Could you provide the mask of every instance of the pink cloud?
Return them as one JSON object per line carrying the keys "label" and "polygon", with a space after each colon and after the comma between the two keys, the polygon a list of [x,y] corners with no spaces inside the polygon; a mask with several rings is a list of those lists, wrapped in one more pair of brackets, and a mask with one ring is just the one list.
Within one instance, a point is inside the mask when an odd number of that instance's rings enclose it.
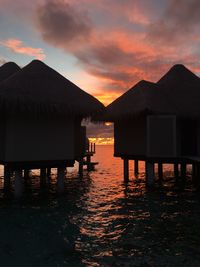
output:
{"label": "pink cloud", "polygon": [[[142,1],[124,0],[123,2],[120,0],[81,0],[81,6],[79,1],[67,0],[46,0],[37,7],[37,11],[35,15],[37,22],[37,27],[44,41],[71,54],[77,59],[77,63],[90,75],[96,78],[101,84],[101,88],[97,85],[96,92],[96,96],[105,103],[107,103],[142,79],[146,79],[152,81],[157,81],[173,64],[180,63],[184,64],[192,70],[200,71],[199,61],[200,54],[198,50],[200,40],[196,32],[197,26],[200,26],[199,11],[200,4],[198,0],[193,0],[188,4],[187,0],[171,0],[165,3],[164,8],[158,5],[158,1],[140,0]],[[187,13],[188,7],[191,12]]]}
{"label": "pink cloud", "polygon": [[8,40],[4,40],[0,41],[0,45],[1,45],[11,50],[12,52],[26,55],[31,56],[40,60],[42,60],[46,57],[45,56],[43,49],[39,48],[35,48],[27,46],[25,46],[23,42],[21,40],[17,39],[6,39]]}

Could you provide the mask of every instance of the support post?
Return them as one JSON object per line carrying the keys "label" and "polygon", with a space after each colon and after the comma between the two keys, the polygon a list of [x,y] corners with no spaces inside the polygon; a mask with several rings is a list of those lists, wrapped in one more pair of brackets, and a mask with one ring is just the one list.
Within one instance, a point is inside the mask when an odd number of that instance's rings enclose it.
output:
{"label": "support post", "polygon": [[63,167],[59,167],[57,173],[57,185],[58,191],[59,193],[63,193],[64,191],[64,182],[65,172],[65,168]]}
{"label": "support post", "polygon": [[86,161],[87,159],[87,171],[91,171],[91,157],[92,156],[88,155]]}
{"label": "support post", "polygon": [[79,174],[82,178],[83,174],[83,159],[82,157],[79,161]]}
{"label": "support post", "polygon": [[138,174],[138,160],[134,160],[134,173],[136,177]]}
{"label": "support post", "polygon": [[163,164],[162,163],[158,163],[158,176],[160,181],[163,180]]}
{"label": "support post", "polygon": [[8,166],[6,165],[4,165],[4,189],[5,191],[9,191],[10,187],[10,184],[11,172]]}
{"label": "support post", "polygon": [[30,176],[31,171],[26,169],[24,171],[24,179],[27,180],[31,177]]}
{"label": "support post", "polygon": [[179,176],[179,167],[178,163],[174,163],[174,177],[177,179]]}
{"label": "support post", "polygon": [[186,163],[181,163],[181,178],[184,180],[186,180]]}
{"label": "support post", "polygon": [[198,169],[197,171],[198,167],[197,169],[197,163],[193,163],[192,166],[192,182],[195,187],[198,183]]}
{"label": "support post", "polygon": [[200,164],[198,161],[196,164],[196,184],[195,184],[197,188],[198,189],[199,189],[200,181]]}
{"label": "support post", "polygon": [[43,186],[46,184],[46,168],[42,168],[41,170],[40,168],[40,185]]}
{"label": "support post", "polygon": [[51,175],[51,168],[47,168],[46,173],[47,171],[47,177],[49,178]]}
{"label": "support post", "polygon": [[14,194],[16,198],[20,198],[22,196],[23,190],[22,174],[22,170],[16,170],[14,173],[15,180],[14,189]]}
{"label": "support post", "polygon": [[151,187],[153,186],[155,181],[154,168],[154,163],[148,162],[147,160],[146,165],[146,176],[147,184],[150,188]]}
{"label": "support post", "polygon": [[129,180],[129,160],[127,159],[123,159],[124,167],[124,182],[128,182]]}

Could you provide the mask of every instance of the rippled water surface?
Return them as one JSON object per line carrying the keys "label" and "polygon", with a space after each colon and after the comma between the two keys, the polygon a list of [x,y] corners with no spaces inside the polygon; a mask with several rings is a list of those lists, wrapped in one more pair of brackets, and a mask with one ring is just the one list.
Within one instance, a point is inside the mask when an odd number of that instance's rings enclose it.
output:
{"label": "rippled water surface", "polygon": [[[54,169],[51,179],[44,188],[40,188],[37,170],[33,172],[32,180],[27,183],[23,199],[19,202],[14,201],[12,197],[5,197],[2,190],[0,197],[0,266],[4,267],[11,266],[200,266],[200,208],[199,193],[193,189],[189,172],[186,183],[174,180],[170,165],[165,166],[165,176],[162,184],[157,183],[154,190],[147,190],[145,184],[144,165],[140,162],[140,175],[134,178],[132,162],[130,165],[131,169],[129,184],[123,184],[122,173],[122,161],[112,157],[113,151],[113,146],[97,146],[97,153],[94,160],[100,162],[95,171],[88,174],[85,170],[83,179],[78,177],[76,168],[68,170],[66,177],[65,192],[64,196],[58,196],[56,189],[56,173]],[[1,178],[1,187],[4,182]]]}

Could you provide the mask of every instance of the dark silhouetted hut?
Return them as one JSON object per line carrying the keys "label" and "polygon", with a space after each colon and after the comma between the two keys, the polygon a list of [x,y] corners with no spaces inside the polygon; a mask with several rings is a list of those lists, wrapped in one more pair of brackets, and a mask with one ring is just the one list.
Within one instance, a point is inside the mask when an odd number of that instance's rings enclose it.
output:
{"label": "dark silhouetted hut", "polygon": [[85,140],[85,131],[81,126],[82,119],[89,117],[103,108],[103,106],[97,99],[85,92],[51,68],[38,60],[34,60],[29,64],[12,76],[1,83],[0,88],[0,103],[1,115],[0,162],[5,165],[8,169],[16,171],[17,176],[16,181],[17,184],[21,183],[20,173],[22,169],[31,169],[38,168],[43,169],[55,167],[59,169],[58,177],[58,181],[63,189],[63,177],[64,169],[68,166],[73,166],[75,160],[80,158],[84,152],[85,146],[82,140]]}
{"label": "dark silhouetted hut", "polygon": [[107,107],[106,111],[107,121],[114,121],[114,136],[115,140],[114,147],[114,156],[124,158],[124,177],[128,180],[128,160],[132,159],[135,160],[135,170],[138,171],[137,161],[140,160],[146,161],[147,171],[147,175],[149,174],[149,184],[153,184],[153,163],[158,162],[160,170],[160,176],[162,176],[162,163],[187,163],[191,162],[200,156],[200,125],[199,121],[200,117],[200,79],[194,74],[182,65],[175,65],[156,83],[141,81]]}

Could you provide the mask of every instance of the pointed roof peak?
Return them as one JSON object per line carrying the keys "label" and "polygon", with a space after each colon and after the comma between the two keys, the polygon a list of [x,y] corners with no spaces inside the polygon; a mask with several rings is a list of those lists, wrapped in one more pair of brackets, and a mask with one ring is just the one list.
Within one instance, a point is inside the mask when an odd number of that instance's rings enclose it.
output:
{"label": "pointed roof peak", "polygon": [[10,67],[13,66],[11,67],[21,68],[14,62],[11,61],[9,62],[4,63],[1,67]]}
{"label": "pointed roof peak", "polygon": [[35,112],[39,114],[56,113],[71,114],[75,116],[88,117],[94,113],[98,112],[104,108],[103,104],[95,98],[68,80],[56,71],[41,61],[37,60],[33,60],[33,61],[4,81],[0,87],[0,97],[7,103],[12,103],[16,110],[23,109],[33,113]]}
{"label": "pointed roof peak", "polygon": [[144,80],[140,80],[136,85],[142,84],[140,85],[145,84],[149,84],[150,82],[146,80],[142,79]]}
{"label": "pointed roof peak", "polygon": [[43,61],[36,59],[35,59],[31,61],[28,65],[46,65]]}
{"label": "pointed roof peak", "polygon": [[12,62],[8,62],[4,64],[0,67],[0,82],[6,79],[12,75],[20,70],[20,68],[16,63]]}
{"label": "pointed roof peak", "polygon": [[187,69],[183,64],[179,63],[174,65],[173,65],[171,69]]}
{"label": "pointed roof peak", "polygon": [[163,76],[161,78],[157,83],[159,84],[163,84],[165,85],[173,83],[182,82],[190,82],[188,83],[194,82],[199,79],[199,77],[195,75],[195,74],[182,64],[175,64],[175,65],[171,67],[167,73]]}
{"label": "pointed roof peak", "polygon": [[143,88],[148,88],[146,87],[153,88],[151,87],[156,86],[156,84],[152,82],[146,80],[142,80],[140,81],[133,86],[130,90],[133,89],[133,90],[137,89],[137,88],[141,90]]}
{"label": "pointed roof peak", "polygon": [[29,69],[33,70],[31,69],[35,69],[40,68],[38,69],[45,68],[51,68],[42,61],[35,59],[33,60],[23,68],[25,69]]}

